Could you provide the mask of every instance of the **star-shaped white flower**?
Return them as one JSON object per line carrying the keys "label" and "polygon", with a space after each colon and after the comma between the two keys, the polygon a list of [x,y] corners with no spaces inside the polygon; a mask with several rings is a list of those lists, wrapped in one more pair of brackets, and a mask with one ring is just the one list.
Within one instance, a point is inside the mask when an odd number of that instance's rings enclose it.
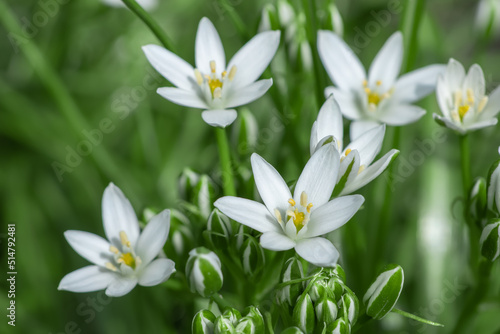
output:
{"label": "star-shaped white flower", "polygon": [[382,123],[394,126],[405,125],[417,121],[425,114],[425,110],[412,104],[434,91],[438,75],[444,71],[445,65],[430,65],[403,75],[398,78],[401,68],[403,53],[403,42],[401,32],[396,32],[390,37],[375,57],[370,67],[368,76],[360,61],[354,53],[340,37],[331,31],[318,31],[318,51],[323,64],[335,87],[327,87],[324,94],[328,96],[333,93],[345,117],[354,121],[351,125],[352,138],[356,138],[366,131]]}
{"label": "star-shaped white flower", "polygon": [[381,158],[372,164],[373,160],[379,153],[382,147],[385,131],[385,125],[379,125],[361,135],[356,139],[351,141],[349,145],[343,149],[343,124],[341,110],[332,94],[323,105],[313,126],[311,131],[310,150],[312,154],[324,145],[324,143],[333,140],[340,154],[340,167],[337,181],[337,185],[342,179],[342,184],[337,186],[343,186],[340,195],[344,195],[349,194],[361,188],[376,178],[388,167],[391,162],[399,153],[397,149],[392,149]]}
{"label": "star-shaped white flower", "polygon": [[463,65],[454,59],[450,59],[444,74],[439,76],[438,80],[436,93],[439,106],[443,116],[435,114],[433,116],[438,123],[462,134],[475,130],[490,126],[497,125],[497,120],[496,116],[500,109],[500,87],[498,87],[491,93],[489,97],[485,95],[485,81],[483,72],[480,66],[476,64],[472,65],[466,75]]}
{"label": "star-shaped white flower", "polygon": [[268,66],[277,50],[280,40],[280,31],[270,31],[257,34],[236,53],[226,66],[226,62],[224,50],[221,40],[210,19],[203,17],[200,22],[196,36],[195,49],[195,58],[196,68],[163,47],[155,45],[148,45],[143,47],[143,51],[153,67],[176,87],[165,87],[157,89],[158,94],[175,103],[184,106],[205,109],[202,114],[203,120],[210,125],[224,127],[231,124],[237,117],[236,111],[232,108],[252,102],[265,94],[272,84],[272,79],[268,79],[256,81]]}
{"label": "star-shaped white flower", "polygon": [[87,292],[105,289],[106,295],[116,297],[125,295],[129,292],[138,284],[144,286],[153,286],[161,283],[168,279],[175,270],[173,261],[165,258],[155,259],[161,251],[167,239],[170,226],[170,210],[165,210],[152,218],[141,233],[136,215],[130,203],[119,188],[111,183],[104,192],[102,203],[102,211],[105,234],[108,240],[94,234],[82,231],[68,230],[64,234],[68,242],[77,253],[94,264],[69,273],[61,280],[58,289],[76,292]]}
{"label": "star-shaped white flower", "polygon": [[365,200],[359,195],[339,197],[329,201],[337,179],[340,159],[339,154],[332,144],[327,144],[318,150],[307,163],[296,184],[293,197],[284,180],[276,170],[260,156],[254,153],[251,158],[252,168],[256,185],[260,195],[265,205],[258,202],[237,197],[226,196],[219,199],[213,204],[229,217],[241,223],[262,233],[260,240],[262,247],[276,251],[282,251],[294,248],[298,254],[306,260],[318,266],[332,266],[338,261],[339,253],[331,242],[320,236],[330,232],[344,225],[357,211]]}

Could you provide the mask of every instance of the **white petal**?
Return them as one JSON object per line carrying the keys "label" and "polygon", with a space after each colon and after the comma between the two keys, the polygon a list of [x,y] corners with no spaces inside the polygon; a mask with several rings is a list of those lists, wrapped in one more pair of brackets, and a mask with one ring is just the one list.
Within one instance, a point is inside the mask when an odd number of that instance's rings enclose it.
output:
{"label": "white petal", "polygon": [[253,83],[245,87],[240,88],[232,91],[226,102],[226,107],[229,108],[247,104],[259,98],[266,93],[273,83],[273,79],[265,79]]}
{"label": "white petal", "polygon": [[350,128],[350,136],[351,142],[355,140],[369,131],[381,125],[380,124],[380,123],[373,121],[363,121],[359,120],[361,121],[355,121],[351,123]]}
{"label": "white petal", "polygon": [[329,267],[334,266],[337,262],[339,257],[339,253],[336,249],[331,242],[324,238],[318,237],[314,237],[316,238],[305,239],[298,241],[295,247],[296,252],[303,258],[307,261],[315,265],[323,267]]}
{"label": "white petal", "polygon": [[64,232],[64,236],[70,245],[80,256],[97,265],[104,267],[106,262],[109,262],[112,258],[110,250],[110,243],[103,238],[94,234],[88,232],[69,230]]}
{"label": "white petal", "polygon": [[299,204],[302,192],[307,194],[309,203],[313,203],[314,206],[320,206],[327,202],[331,196],[336,183],[339,169],[340,157],[336,148],[331,144],[326,144],[315,153],[313,155],[307,163],[298,180],[294,192],[294,199]]}
{"label": "white petal", "polygon": [[312,211],[308,225],[306,237],[316,237],[333,231],[339,228],[349,221],[352,217],[360,208],[364,201],[363,195],[353,195],[351,196],[345,196],[336,198],[331,201]]}
{"label": "white petal", "polygon": [[450,59],[447,66],[444,76],[446,86],[449,91],[452,92],[462,88],[462,85],[465,78],[465,70],[461,63],[454,59]]}
{"label": "white petal", "polygon": [[360,165],[360,158],[359,154],[357,150],[353,150],[340,162],[339,173],[337,179],[337,183],[341,182],[340,181],[345,175],[348,171],[350,165],[351,167],[349,173],[347,176],[346,184],[353,180],[357,176]]}
{"label": "white petal", "polygon": [[358,151],[360,158],[360,164],[365,166],[369,165],[380,151],[383,143],[385,132],[385,124],[379,125],[377,127],[370,130],[361,135],[355,140],[348,145],[345,150],[349,149]]}
{"label": "white petal", "polygon": [[157,89],[157,93],[166,99],[174,103],[179,105],[184,106],[195,108],[202,108],[204,109],[208,107],[207,103],[201,98],[198,94],[191,90],[186,90],[178,88],[168,87],[162,87]]}
{"label": "white petal", "polygon": [[389,125],[395,126],[406,125],[415,122],[425,115],[426,111],[420,107],[412,105],[404,104],[391,103],[382,111],[378,117],[380,121]]}
{"label": "white petal", "polygon": [[110,271],[98,266],[93,265],[91,266],[87,266],[74,271],[64,276],[59,285],[57,290],[65,290],[75,292],[87,292],[96,291],[104,289],[115,279],[116,275]]}
{"label": "white petal", "polygon": [[457,124],[448,118],[435,114],[433,114],[433,117],[439,124],[449,128],[462,134],[464,134],[467,132],[466,131],[462,126]]}
{"label": "white petal", "polygon": [[336,86],[343,90],[362,89],[362,84],[366,77],[366,73],[361,63],[355,54],[339,36],[330,31],[320,30],[318,33],[318,49],[321,60],[330,78]]}
{"label": "white petal", "polygon": [[492,93],[488,96],[488,100],[487,104],[482,112],[481,111],[480,117],[486,119],[493,117],[495,117],[500,110],[500,86],[499,86],[491,92]]}
{"label": "white petal", "polygon": [[216,73],[221,73],[226,69],[225,64],[225,58],[224,49],[219,35],[211,21],[207,18],[203,17],[199,24],[196,36],[195,47],[195,59],[196,67],[204,74],[211,74],[210,63],[211,61],[215,61],[216,67]]}
{"label": "white petal", "polygon": [[318,114],[317,119],[317,131],[318,141],[327,136],[332,136],[338,140],[342,147],[343,135],[343,123],[341,111],[339,106],[334,97],[336,96],[330,96],[325,102],[322,106]]}
{"label": "white petal", "polygon": [[468,131],[472,131],[480,129],[487,127],[496,125],[499,119],[493,118],[492,119],[476,122],[466,127],[467,132]]}
{"label": "white petal", "polygon": [[276,219],[263,204],[251,200],[230,196],[226,196],[217,200],[213,205],[230,218],[244,225],[263,233],[270,231],[278,231],[282,230],[278,224]]}
{"label": "white petal", "polygon": [[137,285],[137,279],[135,278],[128,278],[120,277],[120,276],[112,282],[107,288],[105,292],[106,295],[112,297],[120,297],[127,294],[128,293]]}
{"label": "white petal", "polygon": [[175,264],[172,260],[168,259],[156,259],[147,266],[143,271],[139,279],[138,283],[143,286],[154,286],[159,284],[167,280],[175,271]]}
{"label": "white petal", "polygon": [[176,55],[161,46],[155,45],[147,45],[142,47],[144,53],[151,64],[160,74],[177,87],[187,90],[192,89],[196,83],[194,76],[194,70],[191,65]]}
{"label": "white petal", "polygon": [[476,101],[482,98],[485,94],[485,81],[484,74],[481,68],[478,64],[473,64],[470,68],[466,77],[463,85],[465,90],[470,89],[472,90],[474,97]]}
{"label": "white petal", "polygon": [[146,265],[158,255],[163,248],[169,234],[170,222],[170,210],[164,210],[152,218],[148,223],[142,232],[137,243],[136,251],[138,256],[141,258],[143,264]]}
{"label": "white petal", "polygon": [[453,94],[452,92],[448,90],[448,87],[445,79],[444,76],[439,76],[437,81],[436,94],[438,104],[442,113],[444,117],[449,118],[451,118],[449,104],[451,99],[453,99]]}
{"label": "white petal", "polygon": [[[357,91],[343,91],[334,87],[330,86],[325,89],[325,96],[327,97],[333,94],[333,96],[338,104],[340,108],[340,110],[344,117],[353,120],[357,120],[364,117],[361,111],[366,109],[359,100]],[[365,96],[362,97],[366,100]]]}
{"label": "white petal", "polygon": [[378,53],[370,66],[369,75],[369,86],[375,86],[377,81],[381,81],[381,87],[384,92],[392,87],[393,87],[399,74],[401,67],[403,52],[403,37],[401,32],[397,31],[389,38]]}
{"label": "white petal", "polygon": [[243,46],[232,58],[227,67],[229,72],[233,66],[236,66],[236,73],[232,83],[236,87],[243,87],[257,80],[267,67],[273,58],[278,48],[280,41],[280,31],[267,31],[258,34]]}
{"label": "white petal", "polygon": [[111,182],[105,190],[102,201],[102,213],[105,233],[109,241],[117,246],[121,245],[120,238],[120,232],[124,231],[132,245],[134,247],[139,236],[139,226],[137,218],[132,206],[121,190],[112,183]]}
{"label": "white petal", "polygon": [[444,73],[446,65],[437,64],[433,65],[430,65],[416,70],[403,75],[397,80],[393,96],[394,99],[408,103],[416,102],[434,91],[437,81],[438,76]]}
{"label": "white petal", "polygon": [[384,156],[368,167],[355,177],[353,181],[346,185],[346,186],[339,195],[346,195],[351,193],[359,189],[367,184],[377,177],[388,167],[391,162],[400,151],[393,149],[384,155]]}
{"label": "white petal", "polygon": [[208,124],[215,127],[220,127],[224,128],[229,125],[233,123],[237,116],[236,110],[232,109],[224,109],[222,110],[206,110],[202,112],[202,119]]}
{"label": "white petal", "polygon": [[318,142],[319,144],[320,138],[318,138],[318,125],[316,120],[313,124],[311,131],[310,142],[310,152],[311,156],[316,150]]}
{"label": "white petal", "polygon": [[289,205],[288,200],[292,198],[289,188],[281,176],[273,166],[272,166],[260,156],[254,152],[251,157],[251,163],[256,186],[263,201],[270,213],[274,213],[274,209],[278,209],[283,215]]}
{"label": "white petal", "polygon": [[274,251],[281,251],[288,250],[295,247],[296,243],[287,236],[282,233],[284,232],[277,232],[271,231],[263,234],[260,239],[261,246],[266,249]]}

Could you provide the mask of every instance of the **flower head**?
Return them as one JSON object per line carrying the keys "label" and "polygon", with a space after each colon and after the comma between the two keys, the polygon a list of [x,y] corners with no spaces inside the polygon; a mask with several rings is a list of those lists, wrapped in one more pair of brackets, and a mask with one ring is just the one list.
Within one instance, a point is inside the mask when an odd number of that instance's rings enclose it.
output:
{"label": "flower head", "polygon": [[[342,116],[340,107],[332,95],[330,96],[320,110],[317,119],[314,123],[311,131],[310,150],[312,154],[324,145],[325,142],[334,141],[334,147],[340,152],[340,166],[337,181],[338,186],[342,186],[340,194],[343,195],[351,193],[366,185],[381,174],[400,151],[392,149],[381,158],[373,163],[373,161],[381,149],[385,133],[385,125],[379,125],[374,128],[369,130],[352,141],[352,135],[350,144],[343,148],[343,127]],[[338,184],[342,181],[342,185]]]}
{"label": "flower head", "polygon": [[445,73],[438,78],[437,89],[436,93],[442,116],[435,114],[433,116],[438,123],[462,134],[485,127],[496,125],[497,123],[496,115],[500,110],[500,87],[494,90],[489,97],[485,95],[485,81],[483,72],[480,66],[476,64],[472,65],[467,74],[461,63],[453,59],[450,59]]}
{"label": "flower head", "polygon": [[327,144],[318,150],[307,163],[296,184],[293,196],[284,180],[276,170],[260,156],[254,153],[251,158],[252,168],[256,185],[264,204],[242,198],[228,196],[221,198],[214,203],[216,207],[229,217],[262,233],[260,240],[262,247],[270,250],[281,251],[293,248],[306,260],[318,266],[331,266],[335,264],[339,256],[338,252],[331,242],[320,236],[330,232],[342,226],[357,212],[364,200],[363,196],[357,195],[341,197],[329,201],[337,179],[340,161],[339,154],[332,144]]}
{"label": "flower head", "polygon": [[141,233],[137,218],[130,203],[119,188],[111,183],[104,192],[102,203],[102,211],[105,233],[108,240],[94,234],[81,231],[69,230],[64,233],[68,242],[77,253],[94,264],[69,273],[61,280],[58,289],[76,292],[87,292],[105,289],[105,293],[109,296],[117,297],[127,294],[138,284],[144,286],[153,286],[161,283],[168,279],[175,270],[173,261],[165,258],[155,259],[162,250],[168,235],[170,224],[170,210],[165,210],[152,218]]}
{"label": "flower head", "polygon": [[224,127],[231,124],[236,118],[236,111],[231,108],[249,103],[261,97],[272,85],[272,79],[256,81],[268,66],[277,50],[280,39],[280,31],[269,31],[258,34],[242,47],[226,65],[224,49],[220,38],[211,21],[207,18],[202,18],[197,31],[195,46],[195,58],[196,68],[163,47],[155,45],[148,45],[143,47],[143,51],[153,67],[176,87],[167,87],[159,88],[157,92],[165,98],[177,104],[190,107],[205,109],[202,114],[204,121],[210,125]]}
{"label": "flower head", "polygon": [[339,36],[330,31],[318,31],[318,49],[321,60],[335,87],[327,87],[324,94],[328,96],[333,93],[345,117],[354,121],[351,125],[352,138],[356,138],[363,133],[381,123],[396,126],[405,125],[417,121],[425,114],[425,110],[412,104],[432,92],[435,88],[437,76],[444,71],[444,65],[430,65],[406,74],[398,78],[401,68],[403,53],[403,41],[401,32],[396,32],[390,37],[376,56],[371,65],[368,74],[355,54]]}

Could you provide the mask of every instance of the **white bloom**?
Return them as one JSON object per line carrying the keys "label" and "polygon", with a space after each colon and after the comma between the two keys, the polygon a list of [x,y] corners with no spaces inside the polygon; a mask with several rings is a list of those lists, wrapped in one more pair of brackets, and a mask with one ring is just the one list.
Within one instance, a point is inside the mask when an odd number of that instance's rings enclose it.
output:
{"label": "white bloom", "polygon": [[153,286],[161,283],[168,279],[175,270],[173,261],[165,258],[155,259],[161,251],[167,239],[170,225],[170,210],[165,210],[152,218],[141,234],[137,218],[131,205],[120,189],[111,183],[104,192],[102,203],[102,211],[105,234],[108,240],[94,234],[82,231],[68,230],[64,234],[68,242],[77,253],[94,264],[69,273],[61,280],[58,289],[76,292],[87,292],[105,289],[106,295],[116,297],[125,295],[129,292],[138,284],[144,286]]}
{"label": "white bloom", "polygon": [[[148,11],[150,11],[154,9],[158,6],[158,0],[136,0],[139,5],[143,8]],[[125,5],[122,0],[102,0],[103,3],[111,7],[125,7]]]}
{"label": "white bloom", "polygon": [[417,121],[425,114],[425,110],[412,104],[432,92],[435,88],[437,76],[444,71],[444,65],[430,65],[403,75],[398,78],[401,67],[403,55],[403,42],[401,32],[396,32],[390,37],[374,59],[370,67],[368,75],[361,63],[354,53],[340,37],[331,31],[318,31],[318,47],[319,55],[328,74],[336,87],[327,87],[324,94],[328,96],[333,93],[345,117],[354,121],[351,125],[352,138],[355,138],[380,123],[396,126],[405,125]]}
{"label": "white bloom", "polygon": [[337,183],[343,180],[344,184],[340,195],[349,194],[361,188],[379,176],[389,165],[399,152],[398,150],[392,149],[376,162],[371,164],[380,151],[382,146],[385,133],[385,125],[379,125],[363,134],[351,142],[347,147],[343,148],[343,126],[341,110],[333,96],[330,96],[323,105],[311,130],[310,149],[311,155],[332,138],[336,145],[334,145],[340,153],[340,166]]}
{"label": "white bloom", "polygon": [[438,80],[436,93],[439,106],[443,116],[435,114],[433,116],[436,121],[442,125],[463,134],[468,132],[497,124],[496,116],[500,109],[500,87],[498,87],[491,93],[489,97],[485,95],[485,81],[483,72],[480,66],[476,64],[472,65],[467,74],[461,63],[453,59],[450,59],[444,74],[439,76]]}
{"label": "white bloom", "polygon": [[195,46],[195,58],[196,68],[163,47],[155,45],[148,45],[143,47],[143,51],[153,67],[176,87],[167,87],[159,88],[157,92],[165,98],[179,105],[204,109],[202,116],[205,122],[213,126],[225,127],[233,122],[237,115],[235,109],[229,109],[252,102],[262,96],[272,86],[272,79],[268,79],[256,81],[268,66],[277,50],[280,40],[280,31],[263,32],[255,36],[236,53],[226,66],[226,62],[224,50],[221,40],[211,21],[207,18],[202,18],[197,31]]}
{"label": "white bloom", "polygon": [[257,188],[265,205],[254,201],[241,198],[228,196],[221,198],[214,203],[216,207],[229,217],[262,233],[260,240],[262,247],[268,249],[276,251],[282,251],[294,248],[298,254],[306,260],[318,266],[331,266],[335,264],[339,256],[338,252],[331,242],[320,236],[330,232],[342,226],[357,212],[364,200],[363,196],[357,195],[341,197],[329,201],[337,179],[340,159],[337,151],[331,144],[327,144],[317,151],[307,163],[296,184],[293,197],[284,180],[276,170],[260,156],[254,153],[251,158],[252,168]]}

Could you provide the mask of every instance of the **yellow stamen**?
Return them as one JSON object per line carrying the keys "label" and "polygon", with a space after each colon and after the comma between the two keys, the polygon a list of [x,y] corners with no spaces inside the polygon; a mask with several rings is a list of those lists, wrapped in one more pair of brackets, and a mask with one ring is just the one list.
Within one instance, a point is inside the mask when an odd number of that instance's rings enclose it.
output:
{"label": "yellow stamen", "polygon": [[289,199],[288,202],[291,206],[295,206],[296,204],[296,203],[293,199]]}
{"label": "yellow stamen", "polygon": [[345,156],[349,155],[350,154],[352,150],[351,149],[347,149],[345,152]]}
{"label": "yellow stamen", "polygon": [[237,68],[236,66],[232,66],[232,68],[230,70],[229,75],[228,77],[231,82],[234,78],[236,74]]}
{"label": "yellow stamen", "polygon": [[121,231],[119,235],[120,235],[120,239],[123,246],[124,245],[128,247],[132,246],[131,245],[130,241],[128,239],[127,235],[125,231]]}
{"label": "yellow stamen", "polygon": [[313,205],[314,204],[310,203],[306,206],[308,207],[306,208],[308,213],[312,212],[311,211],[311,207],[312,209]]}
{"label": "yellow stamen", "polygon": [[378,86],[382,85],[382,81],[381,80],[377,80],[379,81],[376,81],[376,85]]}
{"label": "yellow stamen", "polygon": [[470,106],[468,105],[463,105],[458,108],[458,112],[461,120],[463,120],[463,119],[465,115],[468,111],[470,108]]}
{"label": "yellow stamen", "polygon": [[479,112],[481,112],[484,108],[486,105],[488,101],[488,97],[486,96],[484,97],[483,97],[478,105],[477,110]]}
{"label": "yellow stamen", "polygon": [[370,94],[371,91],[370,88],[366,88],[368,87],[364,88],[364,90],[366,94]]}
{"label": "yellow stamen", "polygon": [[301,206],[305,207],[306,205],[307,207],[307,195],[304,190],[301,194],[300,198],[300,202]]}
{"label": "yellow stamen", "polygon": [[109,250],[113,253],[115,254],[119,254],[119,250],[114,246],[110,246]]}
{"label": "yellow stamen", "polygon": [[118,270],[111,262],[107,262],[106,264],[105,262],[105,267],[110,270],[112,271],[116,271]]}
{"label": "yellow stamen", "polygon": [[361,165],[359,168],[358,173],[358,175],[362,172],[364,171],[366,166],[365,165]]}
{"label": "yellow stamen", "polygon": [[199,86],[200,85],[203,83],[203,77],[201,73],[198,69],[195,69],[194,72],[196,80]]}
{"label": "yellow stamen", "polygon": [[134,258],[130,252],[128,253],[122,254],[122,256],[116,261],[119,263],[123,263],[128,266],[134,269],[135,269],[136,263],[135,259]]}
{"label": "yellow stamen", "polygon": [[214,60],[210,61],[210,68],[212,73],[215,73],[216,71],[216,64]]}
{"label": "yellow stamen", "polygon": [[381,96],[377,93],[368,93],[368,102],[369,104],[373,104],[377,106],[380,102],[382,100]]}
{"label": "yellow stamen", "polygon": [[280,211],[277,209],[275,209],[274,212],[275,216],[279,223],[283,223]]}
{"label": "yellow stamen", "polygon": [[469,104],[473,104],[474,102],[474,95],[472,89],[468,88],[470,89],[467,89],[466,94],[467,92],[467,99]]}
{"label": "yellow stamen", "polygon": [[227,74],[227,71],[223,71],[221,75],[223,79]]}
{"label": "yellow stamen", "polygon": [[294,225],[296,226],[297,232],[301,230],[304,225],[305,215],[303,212],[299,212],[298,209],[295,209],[294,214],[294,216],[292,216]]}
{"label": "yellow stamen", "polygon": [[362,84],[365,88],[368,84],[367,80],[363,80]]}

